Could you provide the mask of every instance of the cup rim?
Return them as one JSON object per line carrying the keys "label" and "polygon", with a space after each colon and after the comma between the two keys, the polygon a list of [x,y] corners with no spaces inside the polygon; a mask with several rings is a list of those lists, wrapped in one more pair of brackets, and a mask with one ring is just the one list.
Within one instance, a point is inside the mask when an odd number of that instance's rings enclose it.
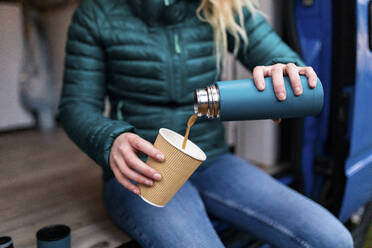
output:
{"label": "cup rim", "polygon": [[172,130],[165,128],[160,128],[159,133],[166,141],[183,153],[197,160],[201,161],[205,161],[207,157],[205,153],[194,143],[190,140],[188,138],[187,142],[187,146],[190,145],[193,147],[194,151],[198,153],[199,154],[193,154],[189,151],[191,150],[183,150],[182,147],[179,146],[179,144],[174,143],[173,140],[172,140],[167,137],[167,133],[169,136],[169,134],[174,135],[182,140],[185,137]]}
{"label": "cup rim", "polygon": [[142,199],[143,200],[147,203],[153,206],[161,208],[166,206],[164,205],[159,205],[152,202],[146,199],[144,196],[140,195],[139,195]]}

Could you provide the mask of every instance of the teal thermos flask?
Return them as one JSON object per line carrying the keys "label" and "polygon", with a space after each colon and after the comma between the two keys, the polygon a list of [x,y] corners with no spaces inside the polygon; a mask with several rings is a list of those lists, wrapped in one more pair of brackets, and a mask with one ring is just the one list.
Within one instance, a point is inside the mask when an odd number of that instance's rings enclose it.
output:
{"label": "teal thermos flask", "polygon": [[218,118],[222,121],[253,120],[267,119],[290,118],[301,117],[320,114],[323,104],[324,94],[322,85],[319,79],[315,88],[309,88],[307,77],[300,76],[301,82],[303,89],[303,93],[299,96],[294,95],[289,78],[284,76],[284,80],[286,91],[286,100],[280,101],[276,98],[271,77],[265,77],[265,90],[260,91],[255,87],[253,79],[247,79],[227,81],[220,81],[204,89],[197,89],[194,93],[194,107],[195,113],[199,116],[206,116],[209,118]]}

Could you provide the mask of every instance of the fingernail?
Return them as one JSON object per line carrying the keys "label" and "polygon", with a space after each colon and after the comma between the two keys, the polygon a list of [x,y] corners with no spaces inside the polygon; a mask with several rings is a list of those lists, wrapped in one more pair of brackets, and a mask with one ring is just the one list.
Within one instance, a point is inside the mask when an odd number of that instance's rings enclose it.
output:
{"label": "fingernail", "polygon": [[140,191],[138,189],[134,189],[134,193],[138,195],[139,193],[140,195]]}
{"label": "fingernail", "polygon": [[146,180],[145,183],[146,184],[150,186],[154,185],[153,184],[153,182],[149,180]]}
{"label": "fingernail", "polygon": [[280,93],[278,97],[280,100],[285,100],[285,96],[284,93]]}
{"label": "fingernail", "polygon": [[158,173],[156,173],[155,172],[154,177],[156,180],[160,180],[162,178],[160,174]]}
{"label": "fingernail", "polygon": [[164,155],[162,154],[157,154],[157,159],[162,160],[164,160]]}
{"label": "fingernail", "polygon": [[259,88],[260,90],[264,90],[264,84],[260,83],[259,84]]}
{"label": "fingernail", "polygon": [[295,90],[296,93],[299,94],[301,93],[301,91],[300,87],[296,87]]}

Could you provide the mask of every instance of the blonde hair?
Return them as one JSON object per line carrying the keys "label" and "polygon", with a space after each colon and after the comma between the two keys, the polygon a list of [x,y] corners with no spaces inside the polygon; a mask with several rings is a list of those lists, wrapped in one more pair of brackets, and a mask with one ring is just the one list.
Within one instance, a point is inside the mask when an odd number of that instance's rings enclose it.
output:
{"label": "blonde hair", "polygon": [[234,48],[233,52],[236,57],[240,46],[240,39],[242,39],[244,48],[245,50],[248,45],[248,37],[244,26],[243,13],[243,8],[245,7],[253,14],[257,11],[255,7],[258,4],[256,0],[201,0],[201,3],[197,10],[197,15],[199,19],[210,24],[212,26],[214,33],[215,50],[217,62],[217,70],[219,73],[222,59],[225,58],[228,51],[227,32],[233,36],[234,40]]}

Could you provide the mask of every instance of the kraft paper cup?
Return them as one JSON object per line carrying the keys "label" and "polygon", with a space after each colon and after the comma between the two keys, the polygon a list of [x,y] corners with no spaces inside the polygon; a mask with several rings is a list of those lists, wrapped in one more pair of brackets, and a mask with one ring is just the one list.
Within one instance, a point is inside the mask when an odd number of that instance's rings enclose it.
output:
{"label": "kraft paper cup", "polygon": [[149,157],[146,163],[151,167],[158,171],[162,175],[162,179],[159,181],[154,181],[154,186],[149,186],[138,184],[141,192],[140,197],[146,202],[157,207],[164,207],[168,202],[188,179],[203,161],[206,160],[206,155],[199,147],[189,140],[187,142],[185,150],[182,149],[183,136],[171,130],[165,128],[161,128],[155,141],[154,146],[165,155],[165,162],[159,162],[154,159]]}

